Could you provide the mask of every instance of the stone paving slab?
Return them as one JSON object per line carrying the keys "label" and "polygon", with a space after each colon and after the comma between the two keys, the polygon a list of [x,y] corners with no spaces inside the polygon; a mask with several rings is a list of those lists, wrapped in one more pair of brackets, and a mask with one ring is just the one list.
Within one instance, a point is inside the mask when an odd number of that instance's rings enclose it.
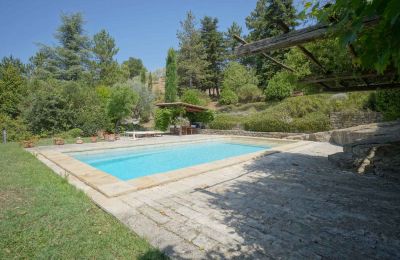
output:
{"label": "stone paving slab", "polygon": [[[303,143],[283,152],[272,154],[239,164],[211,171],[152,188],[132,192],[112,198],[108,198],[90,187],[86,187],[73,176],[69,176],[69,181],[83,190],[98,204],[104,209],[115,216],[135,232],[149,240],[151,244],[161,249],[173,259],[278,259],[400,259],[400,184],[373,176],[361,176],[338,169],[327,160],[327,155],[340,151],[342,148],[325,143]],[[62,171],[49,162],[49,166],[61,175]]]}

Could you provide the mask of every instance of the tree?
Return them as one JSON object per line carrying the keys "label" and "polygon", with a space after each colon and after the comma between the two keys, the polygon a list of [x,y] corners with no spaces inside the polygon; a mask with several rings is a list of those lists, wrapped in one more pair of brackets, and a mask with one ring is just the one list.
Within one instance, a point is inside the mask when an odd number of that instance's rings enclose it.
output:
{"label": "tree", "polygon": [[23,64],[19,60],[12,57],[6,57],[1,60],[0,65],[0,114],[4,114],[12,118],[17,117],[20,113],[20,107],[21,102],[26,94],[26,80],[23,74],[25,68]]}
{"label": "tree", "polygon": [[166,62],[166,73],[165,94],[165,102],[175,102],[177,94],[177,69],[176,58],[174,49],[170,48],[168,51],[168,54]]}
{"label": "tree", "polygon": [[229,60],[233,61],[237,61],[239,59],[238,58],[234,53],[235,48],[239,46],[240,44],[234,37],[234,35],[241,36],[242,32],[242,28],[235,22],[233,22],[231,26],[226,30],[228,31],[224,33],[225,47],[226,45],[228,55],[227,56]]}
{"label": "tree", "polygon": [[41,78],[54,78],[64,80],[80,80],[87,72],[87,68],[89,67],[90,51],[90,42],[88,37],[84,34],[83,23],[84,23],[82,15],[79,13],[68,15],[61,15],[62,24],[58,28],[55,37],[59,41],[59,46],[52,47],[41,44],[38,52],[31,60],[35,68],[35,75],[37,75]]}
{"label": "tree", "polygon": [[145,68],[141,59],[137,58],[130,57],[128,60],[123,62],[123,64],[127,66],[129,69],[129,77],[132,78],[140,75],[141,71]]}
{"label": "tree", "polygon": [[148,89],[151,93],[153,88],[152,74],[153,73],[149,72],[148,81]]}
{"label": "tree", "polygon": [[58,88],[54,88],[54,86],[48,85],[34,93],[30,107],[26,112],[25,119],[26,117],[30,129],[33,133],[38,134],[49,133],[54,134],[69,130],[73,125],[75,114],[72,110],[71,106],[66,98]]}
{"label": "tree", "polygon": [[92,49],[95,57],[93,64],[94,73],[97,80],[99,80],[100,84],[112,85],[118,80],[119,74],[119,67],[118,63],[114,60],[114,56],[118,53],[119,49],[116,47],[115,40],[111,37],[107,31],[103,29],[98,33],[93,36],[93,41],[94,45]]}
{"label": "tree", "polygon": [[127,117],[131,115],[136,104],[138,100],[138,96],[130,87],[126,86],[118,86],[113,89],[108,105],[107,109],[108,111],[108,115],[113,123],[115,127],[115,131],[118,132],[118,127],[122,120]]}
{"label": "tree", "polygon": [[[295,8],[293,6],[293,0],[258,0],[256,7],[246,19],[246,25],[249,31],[249,34],[247,38],[248,41],[255,41],[266,38],[275,36],[283,33],[282,29],[278,26],[277,20],[282,20],[289,28],[293,28],[296,24]],[[260,86],[266,86],[268,81],[275,73],[281,69],[269,60],[259,55],[246,59],[246,62],[256,69],[256,73],[259,79]],[[278,60],[282,60],[284,55],[288,50],[282,50],[271,53],[271,56]]]}
{"label": "tree", "polygon": [[241,87],[248,84],[257,85],[258,81],[254,71],[236,62],[230,62],[224,71],[223,76],[223,89],[230,89],[235,92],[238,92]]}
{"label": "tree", "polygon": [[179,78],[179,84],[180,88],[187,88],[185,87],[194,88],[192,87],[202,88],[202,83],[205,77],[206,72],[208,65],[206,58],[205,48],[201,39],[200,32],[196,29],[195,18],[192,12],[190,11],[186,14],[186,19],[180,23],[181,25],[181,30],[177,32],[177,36],[179,41],[179,50],[178,54],[177,67]]}
{"label": "tree", "polygon": [[146,84],[146,71],[147,73],[146,69],[142,69],[142,71],[140,73],[140,80],[142,84]]}
{"label": "tree", "polygon": [[208,88],[211,95],[210,89],[215,89],[218,97],[219,95],[219,88],[222,68],[225,56],[225,51],[223,39],[223,34],[217,31],[217,27],[218,19],[205,16],[201,21],[202,26],[201,29],[201,39],[205,48],[206,58],[208,64],[205,77],[203,82],[204,88]]}

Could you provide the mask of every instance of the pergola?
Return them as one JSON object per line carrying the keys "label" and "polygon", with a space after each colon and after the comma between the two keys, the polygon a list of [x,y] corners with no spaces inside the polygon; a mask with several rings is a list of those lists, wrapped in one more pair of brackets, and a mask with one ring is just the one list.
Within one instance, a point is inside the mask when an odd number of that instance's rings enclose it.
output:
{"label": "pergola", "polygon": [[[194,113],[199,113],[208,110],[208,108],[201,106],[186,103],[182,102],[173,102],[169,103],[159,103],[155,105],[161,108],[183,108],[184,111]],[[181,126],[177,129],[175,125],[174,128],[174,134],[180,134],[178,135],[187,134],[192,134],[195,132],[195,128],[193,128],[190,126]],[[181,116],[182,118],[182,113]]]}
{"label": "pergola", "polygon": [[159,103],[155,105],[161,108],[182,108],[187,112],[202,112],[208,110],[208,108],[201,106],[190,104],[182,102],[173,102],[169,103]]}
{"label": "pergola", "polygon": [[[318,84],[323,87],[325,91],[347,91],[370,90],[381,88],[388,88],[399,87],[400,83],[396,78],[397,74],[392,71],[386,71],[383,76],[371,71],[358,72],[352,71],[348,73],[340,74],[334,74],[326,69],[319,61],[303,44],[332,36],[335,32],[331,28],[331,24],[320,24],[297,30],[290,31],[290,29],[282,20],[275,21],[284,33],[275,37],[273,37],[249,43],[235,34],[234,38],[243,44],[235,49],[236,55],[241,56],[245,55],[260,54],[282,68],[295,73],[296,68],[291,68],[270,56],[268,52],[280,49],[295,47],[299,49],[308,59],[322,70],[323,75],[309,76],[300,80],[301,83],[311,83]],[[364,20],[363,25],[366,28],[376,25],[378,18],[373,17]],[[350,43],[347,47],[350,55],[348,55],[354,59],[358,57],[353,46]],[[336,84],[339,86],[333,87],[331,84]]]}

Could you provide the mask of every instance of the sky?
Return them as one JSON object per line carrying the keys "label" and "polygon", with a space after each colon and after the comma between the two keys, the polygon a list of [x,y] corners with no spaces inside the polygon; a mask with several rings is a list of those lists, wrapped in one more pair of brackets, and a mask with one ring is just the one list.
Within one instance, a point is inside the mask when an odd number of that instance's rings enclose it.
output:
{"label": "sky", "polygon": [[152,71],[165,66],[165,58],[169,47],[178,48],[176,33],[180,26],[179,22],[183,20],[187,11],[191,10],[199,20],[206,15],[219,18],[219,29],[224,31],[235,21],[245,29],[245,19],[256,6],[256,0],[117,0],[113,1],[97,0],[0,0],[0,57],[12,55],[26,63],[33,54],[38,50],[37,43],[52,45],[58,44],[53,35],[60,24],[60,13],[66,13],[81,12],[86,22],[84,26],[87,34],[91,36],[102,29],[106,29],[115,40],[119,50],[116,59],[121,62],[131,57],[141,58],[148,69]]}

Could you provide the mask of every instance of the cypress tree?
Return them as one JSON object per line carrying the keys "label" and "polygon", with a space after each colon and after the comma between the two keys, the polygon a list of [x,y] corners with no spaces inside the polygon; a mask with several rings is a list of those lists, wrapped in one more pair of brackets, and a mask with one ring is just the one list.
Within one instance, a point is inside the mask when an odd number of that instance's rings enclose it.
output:
{"label": "cypress tree", "polygon": [[175,52],[173,48],[168,49],[168,54],[166,62],[166,72],[165,93],[165,102],[172,102],[176,101],[177,91],[177,70],[176,57]]}
{"label": "cypress tree", "polygon": [[148,82],[148,89],[151,93],[153,86],[152,77],[152,73],[150,72],[149,71]]}

